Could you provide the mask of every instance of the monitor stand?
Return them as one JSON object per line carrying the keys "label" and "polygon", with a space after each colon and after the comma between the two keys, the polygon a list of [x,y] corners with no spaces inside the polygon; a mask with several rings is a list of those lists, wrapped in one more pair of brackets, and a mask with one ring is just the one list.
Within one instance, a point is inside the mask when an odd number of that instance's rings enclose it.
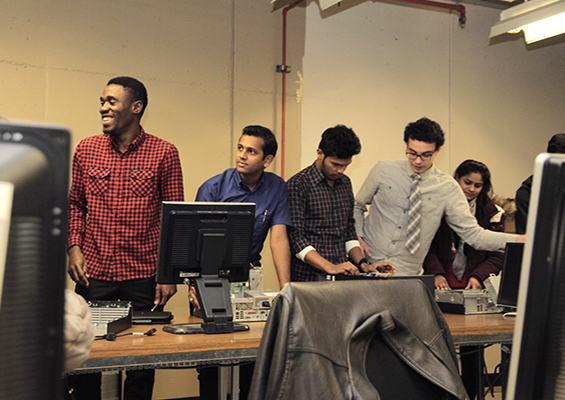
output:
{"label": "monitor stand", "polygon": [[[178,324],[167,325],[162,329],[168,332],[179,334],[190,334],[203,333],[207,334],[228,333],[239,331],[248,331],[250,326],[233,322],[233,312],[229,287],[229,283],[227,278],[210,275],[204,275],[193,280],[196,291],[198,301],[200,305],[200,310],[195,310],[192,314],[203,319],[204,323]],[[190,284],[186,279],[185,284]]]}

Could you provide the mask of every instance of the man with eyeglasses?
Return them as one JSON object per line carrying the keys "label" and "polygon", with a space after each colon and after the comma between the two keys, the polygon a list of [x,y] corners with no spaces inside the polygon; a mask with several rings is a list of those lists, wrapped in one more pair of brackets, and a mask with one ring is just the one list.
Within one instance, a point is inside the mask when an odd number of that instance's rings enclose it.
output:
{"label": "man with eyeglasses", "polygon": [[[450,227],[467,243],[475,249],[493,251],[505,249],[506,242],[524,241],[526,237],[485,230],[479,226],[476,220],[469,211],[469,206],[461,188],[451,176],[440,171],[432,165],[444,142],[444,134],[439,124],[425,117],[407,125],[404,132],[407,160],[390,160],[378,162],[371,171],[357,194],[354,212],[357,233],[361,246],[370,262],[388,262],[394,265],[398,275],[415,275],[420,273],[424,258],[444,215]],[[366,205],[371,205],[368,213]]]}

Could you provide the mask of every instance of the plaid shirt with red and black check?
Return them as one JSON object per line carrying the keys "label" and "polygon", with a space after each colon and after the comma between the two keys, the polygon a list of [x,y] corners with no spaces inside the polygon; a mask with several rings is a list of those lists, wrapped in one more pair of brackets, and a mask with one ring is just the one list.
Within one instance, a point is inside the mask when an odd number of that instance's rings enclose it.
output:
{"label": "plaid shirt with red and black check", "polygon": [[120,152],[111,135],[106,134],[90,137],[81,141],[77,147],[73,159],[72,185],[69,197],[69,228],[68,247],[78,245],[86,258],[90,278],[108,281],[120,281],[152,277],[156,272],[161,201],[183,201],[183,183],[181,166],[178,151],[174,145],[147,133],[141,127],[141,133],[128,147],[124,153]]}
{"label": "plaid shirt with red and black check", "polygon": [[354,200],[350,179],[344,175],[335,181],[333,186],[330,186],[322,173],[314,164],[301,171],[288,180],[287,184],[288,200],[293,227],[289,227],[289,241],[293,255],[291,259],[291,281],[313,281],[318,280],[318,274],[323,272],[311,266],[294,256],[310,245],[325,259],[335,264],[346,262],[347,258],[345,243],[357,239],[353,214]]}

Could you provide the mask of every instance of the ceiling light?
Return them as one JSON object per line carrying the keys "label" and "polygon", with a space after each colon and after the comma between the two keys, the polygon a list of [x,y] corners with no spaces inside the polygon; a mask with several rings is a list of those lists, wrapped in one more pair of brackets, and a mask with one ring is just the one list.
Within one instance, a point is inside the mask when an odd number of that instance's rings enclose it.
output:
{"label": "ceiling light", "polygon": [[531,43],[565,33],[565,0],[533,0],[510,8],[501,12],[500,19],[491,29],[490,38],[507,33],[518,33],[523,30],[526,43]]}

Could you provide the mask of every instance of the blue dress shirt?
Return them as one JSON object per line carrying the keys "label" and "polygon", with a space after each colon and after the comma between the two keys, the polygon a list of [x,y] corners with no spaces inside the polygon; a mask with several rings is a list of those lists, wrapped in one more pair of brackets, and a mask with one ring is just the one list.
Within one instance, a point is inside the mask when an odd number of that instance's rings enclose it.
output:
{"label": "blue dress shirt", "polygon": [[292,226],[287,199],[286,185],[283,179],[271,172],[264,172],[260,180],[254,189],[250,190],[242,181],[237,169],[233,168],[227,170],[222,173],[211,178],[202,184],[197,193],[196,201],[209,202],[233,202],[252,203],[256,204],[252,252],[252,262],[255,267],[260,265],[261,253],[269,228],[276,225],[283,225]]}

